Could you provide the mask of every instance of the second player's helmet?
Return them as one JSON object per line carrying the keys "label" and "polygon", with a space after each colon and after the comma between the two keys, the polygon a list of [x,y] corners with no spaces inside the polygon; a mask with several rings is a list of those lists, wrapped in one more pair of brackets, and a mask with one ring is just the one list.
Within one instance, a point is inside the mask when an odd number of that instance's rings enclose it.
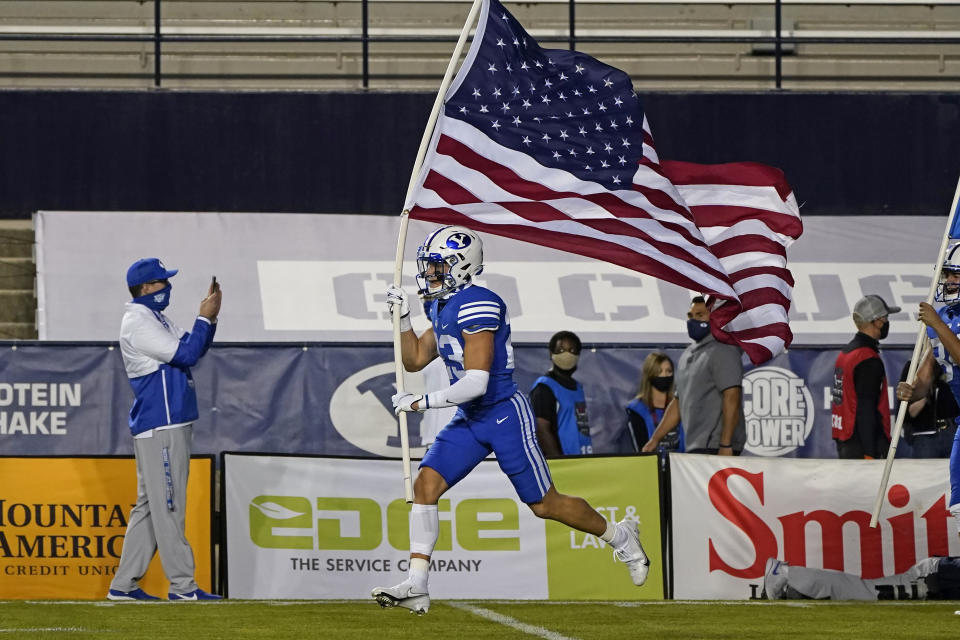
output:
{"label": "second player's helmet", "polygon": [[[481,273],[483,268],[483,255],[482,242],[478,234],[468,228],[460,226],[445,226],[437,229],[429,234],[423,244],[418,248],[417,259],[418,274],[417,281],[420,295],[427,299],[432,299],[444,296],[470,283],[472,277]],[[442,274],[440,286],[431,289],[428,277],[435,278]]]}
{"label": "second player's helmet", "polygon": [[935,300],[949,304],[954,304],[960,301],[960,283],[948,283],[947,278],[949,274],[960,274],[960,244],[956,244],[948,250],[947,255],[942,266],[940,277],[935,296]]}

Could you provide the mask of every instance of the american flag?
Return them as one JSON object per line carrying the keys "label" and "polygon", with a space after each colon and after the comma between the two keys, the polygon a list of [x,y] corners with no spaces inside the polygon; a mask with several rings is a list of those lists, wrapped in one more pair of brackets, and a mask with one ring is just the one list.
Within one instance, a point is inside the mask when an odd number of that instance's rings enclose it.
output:
{"label": "american flag", "polygon": [[542,49],[498,0],[484,0],[474,40],[459,73],[451,84],[415,189],[405,206],[412,218],[445,224],[454,224],[591,257],[632,269],[711,296],[713,333],[719,340],[740,345],[754,363],[766,361],[789,345],[791,337],[787,320],[792,282],[785,261],[785,247],[802,231],[796,204],[779,170],[750,163],[711,166],[660,162],[641,103],[627,74],[577,51]]}

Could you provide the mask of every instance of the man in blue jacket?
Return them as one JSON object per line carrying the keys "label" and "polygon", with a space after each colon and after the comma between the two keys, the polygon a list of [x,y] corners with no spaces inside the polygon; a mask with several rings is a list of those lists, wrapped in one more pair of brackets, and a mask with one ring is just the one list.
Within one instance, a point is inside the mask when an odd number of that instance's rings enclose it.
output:
{"label": "man in blue jacket", "polygon": [[193,552],[185,535],[186,492],[192,441],[192,424],[198,417],[197,400],[190,368],[205,354],[213,339],[221,303],[221,291],[216,281],[212,283],[191,331],[185,333],[162,313],[170,301],[171,285],[169,279],[179,271],[167,270],[158,258],[145,258],[137,261],[127,270],[127,283],[133,299],[127,303],[121,325],[120,348],[124,364],[135,398],[129,417],[129,426],[134,439],[138,486],[137,500],[130,515],[119,565],[106,597],[111,600],[159,600],[140,589],[139,582],[157,550],[170,585],[169,600],[205,600],[221,598],[200,590],[195,580]]}

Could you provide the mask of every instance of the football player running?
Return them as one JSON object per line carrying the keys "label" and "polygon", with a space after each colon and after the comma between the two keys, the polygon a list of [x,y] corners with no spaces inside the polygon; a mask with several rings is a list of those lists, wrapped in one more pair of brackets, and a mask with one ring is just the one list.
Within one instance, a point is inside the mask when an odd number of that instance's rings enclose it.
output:
{"label": "football player running", "polygon": [[616,557],[627,565],[633,582],[639,586],[645,582],[650,564],[640,542],[637,522],[624,520],[612,525],[582,498],[561,494],[555,488],[536,436],[536,422],[528,399],[513,380],[514,365],[508,313],[504,301],[493,292],[472,282],[483,269],[482,239],[472,230],[457,226],[445,226],[432,231],[418,250],[418,289],[432,326],[418,337],[411,327],[406,292],[392,284],[386,292],[389,307],[400,306],[401,360],[407,371],[419,371],[437,356],[442,357],[450,375],[451,387],[423,394],[399,393],[392,397],[397,414],[458,405],[456,416],[441,430],[419,465],[410,517],[410,558],[408,578],[394,587],[373,589],[372,595],[382,607],[400,606],[422,615],[429,609],[428,574],[430,558],[439,534],[438,500],[493,451],[501,470],[507,474],[521,500],[540,518],[552,519],[598,537],[613,547]]}
{"label": "football player running", "polygon": [[[945,303],[938,311],[924,301],[920,303],[919,318],[928,327],[927,332],[932,348],[928,351],[918,367],[914,385],[903,382],[898,383],[897,396],[902,401],[911,401],[926,397],[935,378],[935,367],[941,367],[944,374],[943,378],[948,384],[955,398],[960,401],[960,326],[960,243],[950,249],[943,264],[934,301]],[[949,461],[949,473],[951,489],[949,510],[960,527],[960,439],[960,429],[954,439]]]}

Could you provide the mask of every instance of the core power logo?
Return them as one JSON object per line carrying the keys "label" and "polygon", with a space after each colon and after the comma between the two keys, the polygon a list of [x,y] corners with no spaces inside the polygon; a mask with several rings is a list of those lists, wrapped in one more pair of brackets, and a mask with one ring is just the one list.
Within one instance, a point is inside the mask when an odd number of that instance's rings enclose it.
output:
{"label": "core power logo", "polygon": [[803,380],[791,371],[780,367],[761,367],[748,372],[743,378],[743,406],[747,436],[746,449],[755,455],[764,456],[781,456],[791,452],[804,445],[812,430],[814,418],[811,395]]}

